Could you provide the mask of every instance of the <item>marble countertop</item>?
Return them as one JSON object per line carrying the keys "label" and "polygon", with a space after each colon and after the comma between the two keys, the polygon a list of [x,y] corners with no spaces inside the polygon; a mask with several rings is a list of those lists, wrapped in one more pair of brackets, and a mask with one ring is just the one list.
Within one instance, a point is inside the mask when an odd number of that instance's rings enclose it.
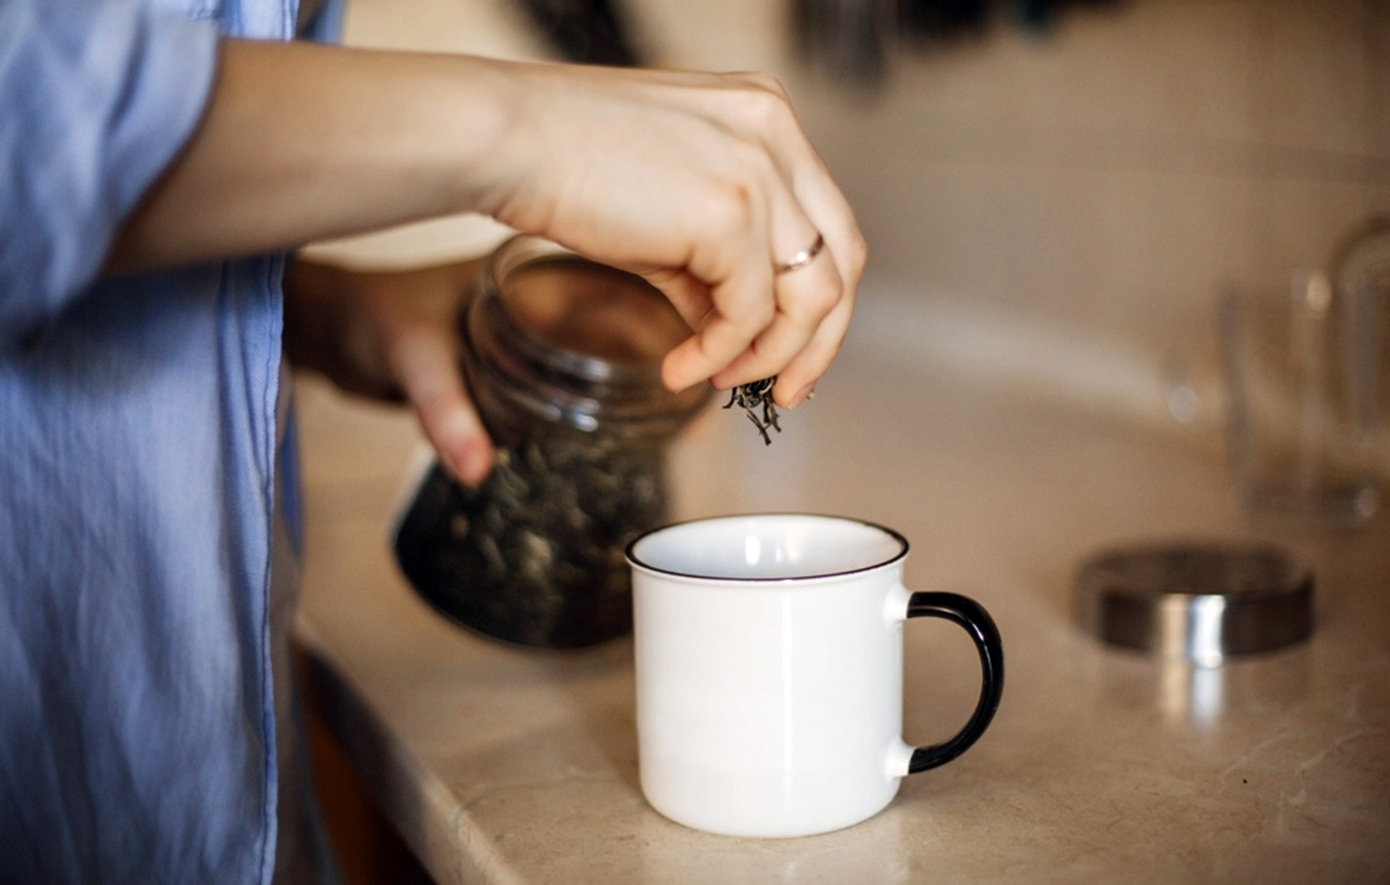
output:
{"label": "marble countertop", "polygon": [[[417,599],[396,570],[387,543],[390,518],[420,443],[408,415],[343,400],[315,381],[301,381],[299,407],[306,453],[307,561],[299,637],[312,653],[321,709],[383,807],[438,882],[880,882],[1036,880],[1059,881],[1385,881],[1390,862],[1390,517],[1348,533],[1245,525],[1231,502],[1220,452],[1178,433],[1146,432],[1043,399],[1010,397],[946,379],[916,377],[850,348],[809,404],[784,418],[784,432],[765,448],[743,416],[713,408],[700,417],[672,454],[677,517],[768,510],[806,510],[862,517],[897,528],[913,543],[906,574],[913,589],[948,589],[974,596],[991,610],[1005,638],[1008,683],[996,721],[975,748],[943,768],[908,778],[889,809],[861,825],[827,835],[793,840],[742,840],[699,833],[669,822],[647,806],[638,787],[630,640],[573,653],[505,647],[455,628]],[[1313,563],[1318,581],[1316,633],[1299,647],[1203,670],[1103,646],[1074,627],[1070,611],[1073,573],[1081,558],[1113,542],[1174,537],[1216,539],[1253,536],[1285,542]],[[905,738],[920,745],[950,736],[969,714],[978,691],[977,661],[963,634],[945,623],[915,622],[906,628]]]}

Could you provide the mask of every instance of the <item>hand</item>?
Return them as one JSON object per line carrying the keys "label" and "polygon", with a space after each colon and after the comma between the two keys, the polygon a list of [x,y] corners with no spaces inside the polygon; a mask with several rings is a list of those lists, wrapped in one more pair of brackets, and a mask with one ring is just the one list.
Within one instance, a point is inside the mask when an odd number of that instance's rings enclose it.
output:
{"label": "hand", "polygon": [[285,277],[285,339],[288,358],[298,366],[319,371],[346,391],[388,401],[409,403],[416,411],[425,434],[446,467],[462,483],[477,486],[491,469],[495,452],[467,392],[460,371],[461,344],[458,319],[477,277],[481,261],[470,261],[406,271],[362,272],[300,260],[292,264]]}
{"label": "hand", "polygon": [[[774,399],[789,408],[803,401],[838,351],[848,327],[865,260],[865,245],[848,205],[801,130],[784,90],[774,79],[759,75],[715,75],[548,66],[513,66],[523,86],[512,131],[503,139],[490,172],[495,192],[483,196],[483,208],[512,227],[548,236],[592,258],[639,272],[668,296],[695,332],[667,356],[662,370],[667,385],[678,390],[707,378],[722,388],[777,375]],[[806,266],[778,275],[773,269],[816,241],[822,235],[826,249]]]}
{"label": "hand", "polygon": [[[125,224],[108,258],[108,271],[126,272],[278,249],[456,212],[484,212],[523,232],[545,235],[599,261],[640,272],[668,296],[695,333],[667,356],[663,368],[667,385],[678,390],[706,379],[723,388],[776,375],[775,402],[789,408],[803,400],[837,353],[848,328],[866,249],[847,202],[808,142],[779,83],[767,76],[697,74],[510,62],[469,57],[226,40],[210,105],[189,143]],[[807,266],[779,275],[774,270],[820,237],[827,247]]]}

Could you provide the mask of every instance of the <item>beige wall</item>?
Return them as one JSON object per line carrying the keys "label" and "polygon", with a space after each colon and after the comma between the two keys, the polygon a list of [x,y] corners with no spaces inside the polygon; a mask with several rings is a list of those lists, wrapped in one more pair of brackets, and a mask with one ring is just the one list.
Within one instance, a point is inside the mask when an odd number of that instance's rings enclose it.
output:
{"label": "beige wall", "polygon": [[[871,268],[847,360],[885,354],[1064,393],[1141,417],[1167,421],[1162,395],[1165,364],[1191,369],[1200,391],[1212,372],[1211,297],[1222,280],[1281,281],[1293,268],[1322,264],[1339,232],[1371,212],[1390,211],[1390,0],[1135,0],[1109,11],[1078,10],[1042,39],[1000,25],[980,41],[894,56],[884,88],[868,92],[811,70],[787,51],[783,2],[747,0],[627,0],[643,39],[662,63],[679,67],[771,69],[790,85],[806,126],[855,204],[871,247]],[[350,41],[528,56],[539,51],[505,0],[353,0]],[[429,250],[430,233],[418,231],[390,242],[398,250]]]}
{"label": "beige wall", "polygon": [[[912,300],[938,311],[957,339],[953,352],[995,361],[1008,350],[1017,370],[1036,376],[1071,352],[1082,362],[1054,368],[1069,383],[1100,372],[1098,395],[1154,397],[1165,359],[1209,359],[1213,291],[1225,279],[1278,283],[1297,267],[1322,265],[1340,232],[1370,212],[1390,210],[1390,4],[1381,0],[1139,0],[1109,14],[1077,13],[1044,41],[1001,28],[979,45],[899,60],[890,92],[875,101],[852,101],[815,88],[807,120],[860,210],[874,252],[870,294]],[[978,347],[958,345],[971,326],[981,326]],[[912,327],[912,321],[895,309],[887,329]]]}

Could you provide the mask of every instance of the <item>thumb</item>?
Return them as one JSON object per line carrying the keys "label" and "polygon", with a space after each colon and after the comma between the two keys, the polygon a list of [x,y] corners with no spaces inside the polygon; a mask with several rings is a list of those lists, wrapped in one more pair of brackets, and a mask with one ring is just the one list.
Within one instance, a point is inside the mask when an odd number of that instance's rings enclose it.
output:
{"label": "thumb", "polygon": [[463,484],[477,487],[492,469],[495,459],[494,448],[463,383],[454,342],[443,330],[421,325],[400,332],[388,347],[387,357],[407,400],[415,409],[423,431],[446,468]]}

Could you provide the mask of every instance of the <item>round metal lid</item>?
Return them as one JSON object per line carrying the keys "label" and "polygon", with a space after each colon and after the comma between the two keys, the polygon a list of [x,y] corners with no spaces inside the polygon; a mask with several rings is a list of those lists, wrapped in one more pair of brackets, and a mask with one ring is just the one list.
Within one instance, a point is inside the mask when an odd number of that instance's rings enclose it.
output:
{"label": "round metal lid", "polygon": [[1277,545],[1261,542],[1208,542],[1174,541],[1119,546],[1101,551],[1082,562],[1075,575],[1075,617],[1083,629],[1110,644],[1180,658],[1201,666],[1218,666],[1229,657],[1278,649],[1305,640],[1313,630],[1313,574],[1290,553]]}

